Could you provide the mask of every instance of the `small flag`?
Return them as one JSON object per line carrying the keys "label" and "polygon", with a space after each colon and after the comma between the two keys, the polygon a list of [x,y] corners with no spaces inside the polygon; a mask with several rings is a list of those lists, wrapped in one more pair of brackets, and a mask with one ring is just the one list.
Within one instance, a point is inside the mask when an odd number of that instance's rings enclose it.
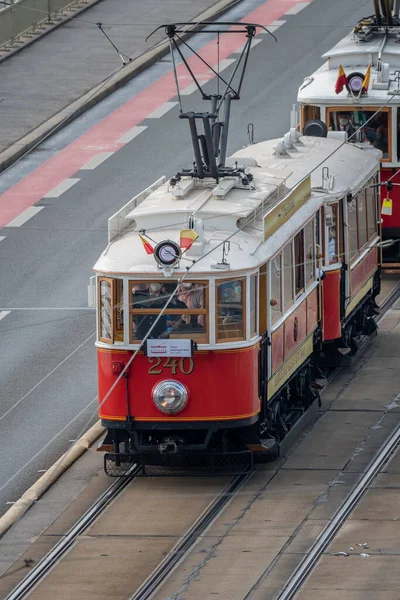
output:
{"label": "small flag", "polygon": [[147,254],[152,254],[154,253],[154,249],[148,240],[141,234],[139,234],[140,239],[142,243]]}
{"label": "small flag", "polygon": [[199,236],[193,229],[185,229],[180,231],[180,248],[186,250],[186,251],[189,249]]}
{"label": "small flag", "polygon": [[392,215],[392,200],[389,198],[385,198],[383,201],[382,205],[381,214],[384,215],[388,215],[388,216]]}
{"label": "small flag", "polygon": [[365,93],[369,90],[368,89],[370,81],[371,65],[368,65],[365,76],[362,83],[362,92]]}
{"label": "small flag", "polygon": [[347,78],[343,68],[341,64],[339,67],[337,80],[335,86],[335,90],[336,94],[338,94],[342,92],[344,88],[347,84]]}

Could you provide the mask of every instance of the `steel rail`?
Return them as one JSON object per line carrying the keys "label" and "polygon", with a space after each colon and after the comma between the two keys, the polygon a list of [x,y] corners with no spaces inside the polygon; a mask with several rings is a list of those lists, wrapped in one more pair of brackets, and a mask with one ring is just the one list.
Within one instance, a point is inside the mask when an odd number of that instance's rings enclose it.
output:
{"label": "steel rail", "polygon": [[134,466],[132,469],[132,473],[129,477],[119,479],[112,484],[93,504],[86,512],[73,526],[68,532],[30,572],[26,576],[12,591],[4,600],[19,600],[25,597],[28,592],[45,577],[58,560],[67,552],[75,541],[93,522],[101,513],[127,486],[135,477],[135,474],[141,469]]}
{"label": "steel rail", "polygon": [[236,476],[232,481],[203,513],[185,534],[168,555],[145,581],[141,586],[128,600],[148,600],[154,592],[165,579],[170,575],[172,570],[181,561],[184,556],[193,546],[201,535],[222,511],[238,491],[247,481],[255,471],[257,466],[253,470],[246,474]]}
{"label": "steel rail", "polygon": [[329,523],[311,547],[305,557],[284,586],[276,600],[288,600],[292,599],[308,576],[327,547],[333,539],[347,518],[367,492],[368,488],[400,445],[400,424],[380,449],[375,457],[358,483],[335,514]]}

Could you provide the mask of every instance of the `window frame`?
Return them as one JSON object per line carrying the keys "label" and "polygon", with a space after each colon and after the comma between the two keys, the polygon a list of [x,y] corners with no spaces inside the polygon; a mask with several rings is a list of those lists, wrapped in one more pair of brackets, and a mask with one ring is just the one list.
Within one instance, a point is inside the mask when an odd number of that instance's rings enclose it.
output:
{"label": "window frame", "polygon": [[[313,218],[306,223],[303,229],[304,233],[304,253],[305,261],[304,265],[305,287],[306,292],[310,286],[311,287],[315,281],[316,277],[316,225],[315,218]],[[310,245],[307,244],[307,237],[306,232],[307,228],[311,228],[311,235],[312,241]],[[307,279],[308,265],[310,265],[311,277]],[[311,253],[311,257],[309,257]]]}
{"label": "window frame", "polygon": [[[98,308],[99,306],[98,315],[98,340],[103,343],[112,344],[114,343],[114,327],[115,323],[114,298],[114,278],[106,277],[98,276]],[[108,283],[110,290],[110,310],[111,308],[110,321],[111,337],[107,338],[101,335],[102,333],[102,325],[103,321],[102,314],[102,304],[101,285],[103,282]]]}
{"label": "window frame", "polygon": [[[306,287],[305,262],[305,236],[304,227],[295,234],[293,239],[294,259],[294,298],[295,300],[303,294],[304,294]],[[300,235],[301,241],[298,245],[299,249],[302,254],[302,263],[297,263],[296,252],[296,240]],[[297,270],[302,265],[302,285],[297,289]],[[301,277],[301,271],[300,274]]]}
{"label": "window frame", "polygon": [[[357,248],[353,249],[351,242],[351,228],[349,216],[349,202],[347,201],[346,211],[347,213],[347,219],[348,241],[349,263],[352,264],[358,257],[360,252],[359,249],[358,223],[358,212],[357,195],[352,197],[352,201],[351,202],[355,201],[356,206],[355,210],[356,220],[356,230]],[[354,249],[354,254],[352,253]]]}
{"label": "window frame", "polygon": [[[247,332],[246,322],[247,320],[247,304],[246,300],[247,290],[247,285],[246,276],[241,276],[237,277],[232,277],[224,279],[215,279],[215,299],[214,310],[215,340],[216,344],[237,342],[246,340]],[[230,282],[231,281],[240,281],[242,284],[242,314],[243,332],[243,336],[224,338],[219,338],[218,318],[219,316],[218,311],[219,307],[218,296],[218,286],[222,284]]]}
{"label": "window frame", "polygon": [[[335,201],[333,202],[328,202],[324,207],[323,220],[324,240],[323,263],[325,267],[329,267],[333,265],[336,265],[341,262],[340,257],[340,235],[339,212],[339,201]],[[328,207],[332,210],[332,214],[335,214],[335,230],[336,234],[335,251],[335,258],[331,260],[330,256],[329,245],[329,228],[331,227],[326,224],[326,209]],[[358,239],[358,229],[357,231],[357,241]]]}
{"label": "window frame", "polygon": [[[177,280],[161,280],[153,278],[154,279],[132,280],[128,280],[129,315],[129,344],[140,344],[144,341],[134,339],[133,322],[132,315],[138,314],[143,315],[159,314],[162,309],[160,308],[150,309],[132,309],[132,289],[134,285],[143,284],[160,283],[161,285],[167,283],[177,283]],[[201,344],[208,344],[210,335],[210,321],[209,298],[209,294],[210,280],[185,280],[185,283],[190,283],[202,285],[204,286],[205,307],[197,309],[167,308],[168,314],[187,315],[205,315],[206,317],[205,336],[204,337],[205,341],[194,340]],[[179,338],[170,338],[174,340]],[[189,334],[187,338],[191,337]]]}
{"label": "window frame", "polygon": [[[258,293],[258,272],[249,275],[249,338],[251,339],[254,337],[258,336],[259,326],[259,321],[258,298],[259,294]],[[253,277],[255,282],[254,289],[254,330],[252,327],[252,322],[251,315],[252,317],[251,307],[251,295],[253,283]]]}
{"label": "window frame", "polygon": [[[282,250],[270,259],[269,264],[269,301],[271,320],[271,327],[278,321],[283,317],[283,285],[282,268],[283,254]],[[273,267],[272,262],[278,259],[280,260],[279,270],[280,274],[279,279],[279,310],[275,312],[271,303],[275,299],[272,295],[273,292],[272,277],[273,279],[272,270]]]}
{"label": "window frame", "polygon": [[[293,237],[282,249],[282,264],[281,262],[282,269],[282,273],[283,277],[281,278],[283,282],[282,287],[282,315],[286,314],[294,304],[296,299],[295,294],[295,286],[294,261],[294,248]],[[286,271],[285,262],[284,258],[285,250],[289,245],[291,248],[291,280],[292,296],[291,301],[287,306],[285,300],[285,285]]]}
{"label": "window frame", "polygon": [[[365,106],[360,107],[362,111],[367,111],[373,113],[379,112],[388,114],[388,122],[387,126],[388,138],[388,157],[381,157],[381,162],[392,163],[392,112],[391,107],[382,108],[379,106]],[[350,104],[343,106],[326,106],[326,113],[325,122],[329,132],[330,122],[330,117],[332,113],[349,112],[355,112],[356,107]]]}
{"label": "window frame", "polygon": [[[366,190],[365,186],[357,195],[357,215],[358,237],[358,252],[362,252],[367,245],[369,240],[368,237],[368,227],[367,210]],[[365,227],[364,232],[365,230],[365,242],[361,245],[360,237],[360,233],[361,229],[360,228],[361,219],[360,214],[360,201],[362,197],[364,198],[365,220],[365,224],[364,222]]]}
{"label": "window frame", "polygon": [[[368,241],[370,241],[375,237],[379,235],[379,227],[378,218],[379,208],[378,203],[379,197],[377,185],[378,183],[378,177],[376,173],[369,181],[366,186],[365,191],[366,195],[367,217],[367,229]],[[372,234],[370,234],[370,208],[368,198],[368,193],[371,189],[373,193],[374,220],[374,229]]]}

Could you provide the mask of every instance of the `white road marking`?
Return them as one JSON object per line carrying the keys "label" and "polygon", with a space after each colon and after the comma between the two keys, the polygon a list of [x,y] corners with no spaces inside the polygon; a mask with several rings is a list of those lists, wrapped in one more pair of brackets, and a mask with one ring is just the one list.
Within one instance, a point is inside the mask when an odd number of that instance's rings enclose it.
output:
{"label": "white road marking", "polygon": [[60,196],[69,189],[76,183],[81,180],[77,178],[67,178],[61,183],[52,190],[45,195],[44,198],[55,198]]}
{"label": "white road marking", "polygon": [[0,242],[5,239],[6,239],[6,236],[0,236]]}
{"label": "white road marking", "polygon": [[135,126],[129,130],[122,136],[118,139],[118,143],[127,143],[134,139],[136,137],[142,132],[147,129],[147,126]]}
{"label": "white road marking", "polygon": [[[288,21],[282,20],[276,20],[278,21],[274,21],[271,25],[267,26],[268,31],[272,33],[273,33],[287,22]],[[259,32],[266,35],[268,35],[267,32],[263,31]]]}
{"label": "white road marking", "polygon": [[[180,95],[189,95],[198,90],[197,84],[193,83],[192,84],[185,88],[180,91]],[[198,82],[200,83],[201,86],[202,84],[202,82]]]}
{"label": "white road marking", "polygon": [[178,102],[166,102],[158,108],[145,118],[153,119],[151,118],[160,118],[170,110],[178,104]]}
{"label": "white road marking", "polygon": [[19,227],[26,223],[28,220],[34,216],[44,208],[43,206],[39,207],[35,206],[31,206],[19,215],[6,225],[6,227]]}
{"label": "white road marking", "polygon": [[94,169],[102,163],[108,158],[114,154],[114,152],[103,152],[96,155],[83,166],[79,169],[82,170],[90,170]]}
{"label": "white road marking", "polygon": [[225,69],[229,67],[232,63],[236,62],[236,59],[228,58],[225,59],[220,62],[220,63],[213,67],[214,71],[218,73],[222,72]]}
{"label": "white road marking", "polygon": [[298,2],[297,4],[293,6],[287,11],[286,11],[285,15],[295,15],[297,14],[306,7],[309,6],[310,2]]}
{"label": "white road marking", "polygon": [[5,318],[8,314],[10,314],[11,311],[9,311],[3,310],[5,311],[0,311],[0,321]]}
{"label": "white road marking", "polygon": [[[256,38],[252,40],[251,49],[255,46],[262,42],[262,38],[261,38],[256,37],[258,38]],[[241,47],[233,52],[233,54],[241,54],[242,50],[243,52],[244,45],[241,46]],[[262,33],[267,33],[265,32],[264,32]],[[259,31],[258,33],[260,33]]]}

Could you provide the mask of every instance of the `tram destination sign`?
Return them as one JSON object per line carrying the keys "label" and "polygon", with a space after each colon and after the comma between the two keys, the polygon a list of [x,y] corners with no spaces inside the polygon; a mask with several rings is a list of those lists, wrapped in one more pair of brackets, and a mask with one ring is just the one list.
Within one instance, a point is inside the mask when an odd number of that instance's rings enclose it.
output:
{"label": "tram destination sign", "polygon": [[188,339],[179,339],[175,340],[171,339],[162,340],[158,339],[149,339],[146,343],[146,355],[149,357],[191,357],[193,353],[193,347],[192,340]]}

